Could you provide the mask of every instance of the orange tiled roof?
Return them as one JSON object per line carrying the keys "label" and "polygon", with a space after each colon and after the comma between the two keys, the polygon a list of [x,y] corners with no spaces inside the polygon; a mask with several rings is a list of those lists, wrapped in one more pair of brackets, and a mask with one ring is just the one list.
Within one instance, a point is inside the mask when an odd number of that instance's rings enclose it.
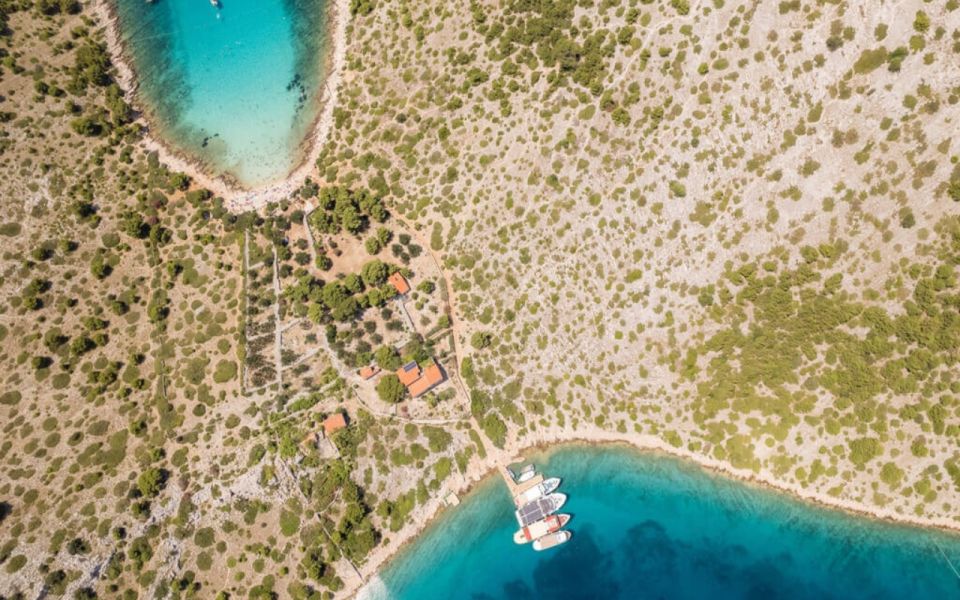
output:
{"label": "orange tiled roof", "polygon": [[403,385],[409,387],[410,385],[421,377],[421,370],[415,361],[412,361],[396,371],[396,374]]}
{"label": "orange tiled roof", "polygon": [[398,294],[403,295],[410,291],[410,287],[407,281],[400,272],[396,272],[388,277],[388,281],[396,290]]}
{"label": "orange tiled roof", "polygon": [[325,435],[328,436],[337,431],[346,427],[347,425],[345,417],[342,413],[337,412],[330,415],[323,421],[323,426]]}
{"label": "orange tiled roof", "polygon": [[373,365],[369,365],[362,367],[359,371],[359,375],[365,380],[369,379],[378,373],[380,368]]}
{"label": "orange tiled roof", "polygon": [[444,380],[444,376],[438,364],[434,363],[424,369],[421,377],[408,386],[408,390],[411,396],[415,398],[425,393]]}

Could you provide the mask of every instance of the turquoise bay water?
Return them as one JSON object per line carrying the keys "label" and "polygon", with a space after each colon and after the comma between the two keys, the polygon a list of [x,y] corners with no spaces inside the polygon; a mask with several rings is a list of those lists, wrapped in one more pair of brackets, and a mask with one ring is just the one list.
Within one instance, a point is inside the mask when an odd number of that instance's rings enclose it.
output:
{"label": "turquoise bay water", "polygon": [[573,539],[562,547],[539,553],[510,539],[516,529],[510,497],[499,479],[487,479],[456,508],[448,510],[382,572],[382,587],[369,595],[404,600],[446,598],[495,600],[502,599],[785,598],[960,599],[960,580],[939,551],[960,567],[960,536],[870,520],[814,506],[783,495],[716,476],[678,460],[618,447],[565,446],[551,453],[531,457],[546,473],[564,478],[561,490],[570,496],[562,512],[572,513]]}
{"label": "turquoise bay water", "polygon": [[166,142],[201,162],[214,174],[224,174],[249,187],[280,179],[290,172],[301,158],[299,150],[317,114],[326,34],[324,0],[223,0],[220,9],[205,0],[114,0],[118,12],[121,37],[137,74],[139,98]]}

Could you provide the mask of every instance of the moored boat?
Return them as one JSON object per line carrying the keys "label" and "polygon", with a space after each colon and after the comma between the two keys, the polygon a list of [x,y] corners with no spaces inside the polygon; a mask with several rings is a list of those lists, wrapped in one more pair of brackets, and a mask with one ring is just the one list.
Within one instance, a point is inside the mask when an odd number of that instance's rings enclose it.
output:
{"label": "moored boat", "polygon": [[564,493],[552,493],[525,504],[514,512],[520,527],[526,527],[558,511],[568,499]]}
{"label": "moored boat", "polygon": [[568,541],[572,535],[569,531],[561,530],[546,535],[533,542],[533,548],[537,551],[543,551],[560,545]]}
{"label": "moored boat", "polygon": [[536,470],[534,465],[530,464],[523,467],[519,473],[515,477],[516,483],[522,483],[528,481],[536,475]]}
{"label": "moored boat", "polygon": [[531,488],[523,492],[515,498],[515,504],[519,507],[540,497],[545,496],[555,491],[559,486],[561,482],[560,478],[553,477],[545,480]]}
{"label": "moored boat", "polygon": [[514,534],[514,542],[517,544],[525,544],[549,534],[561,530],[569,521],[572,517],[567,514],[557,514],[548,516],[541,520],[534,523],[527,527],[523,527]]}

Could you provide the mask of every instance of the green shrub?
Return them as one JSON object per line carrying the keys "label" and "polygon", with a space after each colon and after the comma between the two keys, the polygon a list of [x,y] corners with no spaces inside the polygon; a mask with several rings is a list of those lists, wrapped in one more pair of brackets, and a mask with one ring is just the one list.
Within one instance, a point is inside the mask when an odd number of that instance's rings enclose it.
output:
{"label": "green shrub", "polygon": [[956,202],[960,202],[960,179],[956,179],[948,183],[947,190],[948,197],[952,200]]}
{"label": "green shrub", "polygon": [[452,471],[452,462],[450,458],[446,457],[440,458],[434,466],[434,468],[436,481],[439,483],[444,481],[448,477],[449,477]]}
{"label": "green shrub", "polygon": [[490,332],[482,331],[476,331],[471,337],[471,345],[476,349],[483,349],[488,347],[492,344],[493,336]]}
{"label": "green shrub", "polygon": [[280,515],[280,526],[281,534],[287,537],[289,537],[297,533],[300,528],[300,517],[294,512],[283,508]]}
{"label": "green shrub", "polygon": [[374,0],[350,0],[350,13],[353,15],[365,16],[371,13],[374,8]]}
{"label": "green shrub", "polygon": [[882,466],[880,474],[881,480],[888,485],[892,489],[898,489],[904,476],[904,471],[895,464],[891,462],[887,462]]}
{"label": "green shrub", "polygon": [[220,360],[217,365],[212,379],[217,383],[225,383],[234,379],[237,373],[237,364],[235,361],[225,360]]}
{"label": "green shrub", "polygon": [[141,473],[137,480],[137,487],[141,495],[147,498],[153,497],[159,494],[165,486],[169,474],[163,469],[155,467],[150,467]]}
{"label": "green shrub", "polygon": [[859,467],[863,467],[866,463],[882,454],[882,446],[878,438],[866,437],[854,439],[849,441],[850,453],[850,460]]}
{"label": "green shrub", "polygon": [[19,554],[11,557],[5,566],[5,569],[8,574],[13,574],[17,572],[25,566],[27,562],[27,557],[21,554]]}
{"label": "green shrub", "polygon": [[494,412],[489,412],[483,419],[482,424],[482,428],[484,432],[494,445],[498,448],[503,448],[506,441],[507,427],[503,420]]}
{"label": "green shrub", "polygon": [[216,540],[214,530],[210,527],[205,527],[197,530],[193,539],[194,543],[199,547],[204,548],[212,546]]}
{"label": "green shrub", "polygon": [[881,46],[880,48],[864,50],[853,66],[854,71],[859,74],[865,74],[871,72],[883,64],[887,61],[887,49]]}

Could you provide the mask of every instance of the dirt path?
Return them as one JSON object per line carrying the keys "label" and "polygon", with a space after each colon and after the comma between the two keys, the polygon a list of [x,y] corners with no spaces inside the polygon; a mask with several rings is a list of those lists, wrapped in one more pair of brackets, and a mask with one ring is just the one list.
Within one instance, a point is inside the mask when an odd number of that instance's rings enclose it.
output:
{"label": "dirt path", "polygon": [[443,267],[442,258],[439,253],[433,250],[428,242],[423,236],[409,221],[398,215],[393,216],[408,230],[417,243],[428,252],[443,280],[446,294],[446,302],[449,310],[448,314],[451,324],[450,329],[453,339],[453,349],[456,362],[456,367],[452,379],[459,390],[463,395],[465,399],[470,399],[466,387],[461,380],[459,372],[464,356],[461,346],[462,325],[457,314],[456,299],[450,275]]}

